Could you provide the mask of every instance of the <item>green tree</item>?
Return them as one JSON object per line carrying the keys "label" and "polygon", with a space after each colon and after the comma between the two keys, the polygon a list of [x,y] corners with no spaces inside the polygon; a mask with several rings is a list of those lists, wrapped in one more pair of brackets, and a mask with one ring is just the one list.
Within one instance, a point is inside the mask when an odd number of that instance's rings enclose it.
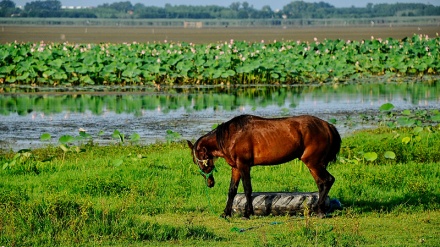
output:
{"label": "green tree", "polygon": [[28,3],[24,6],[24,10],[27,16],[32,17],[40,17],[44,18],[49,17],[59,17],[62,15],[61,10],[61,2],[57,0],[47,0],[45,1],[33,1]]}
{"label": "green tree", "polygon": [[27,11],[40,11],[44,10],[51,11],[56,11],[60,10],[62,6],[60,1],[56,0],[48,0],[44,1],[34,1],[27,3],[26,4],[24,8]]}
{"label": "green tree", "polygon": [[61,2],[58,0],[32,1],[26,4],[24,10],[16,8],[13,0],[0,0],[0,16],[5,17],[9,17],[13,14],[19,14],[23,17],[55,17],[78,18],[177,18],[184,19],[188,18],[201,19],[236,19],[234,18],[246,19],[273,18],[275,22],[279,21],[285,16],[289,18],[305,19],[312,18],[362,18],[396,16],[431,16],[440,15],[440,7],[429,4],[406,3],[386,4],[377,4],[367,3],[365,7],[360,7],[336,8],[328,3],[324,2],[315,2],[293,1],[284,6],[282,10],[274,12],[268,5],[263,6],[261,10],[257,10],[246,1],[242,2],[233,2],[227,7],[208,5],[204,6],[200,5],[196,6],[182,5],[174,6],[168,3],[164,7],[146,6],[140,2],[134,5],[129,1],[123,1],[99,5],[93,9],[83,9],[79,10],[65,9],[61,9]]}
{"label": "green tree", "polygon": [[0,16],[3,17],[9,17],[13,14],[18,13],[19,11],[16,7],[15,3],[10,0],[2,0],[0,3]]}
{"label": "green tree", "polygon": [[10,8],[15,9],[16,7],[16,6],[14,2],[10,0],[2,0],[0,3],[0,9],[12,9]]}
{"label": "green tree", "polygon": [[231,3],[229,7],[230,9],[238,12],[239,8],[240,10],[241,3],[239,2],[234,2],[232,3]]}
{"label": "green tree", "polygon": [[244,10],[249,10],[249,8],[251,8],[248,2],[246,2],[246,1],[242,3],[242,6]]}
{"label": "green tree", "polygon": [[[330,13],[334,10],[334,6],[324,2],[312,3],[310,3],[302,1],[294,1],[284,6],[282,12],[290,18],[319,18],[323,18],[328,17],[328,13]],[[317,13],[319,13],[319,17],[317,15]]]}
{"label": "green tree", "polygon": [[116,2],[109,5],[109,7],[115,9],[117,11],[126,13],[127,12],[133,10],[133,6],[130,1],[125,1],[123,2]]}

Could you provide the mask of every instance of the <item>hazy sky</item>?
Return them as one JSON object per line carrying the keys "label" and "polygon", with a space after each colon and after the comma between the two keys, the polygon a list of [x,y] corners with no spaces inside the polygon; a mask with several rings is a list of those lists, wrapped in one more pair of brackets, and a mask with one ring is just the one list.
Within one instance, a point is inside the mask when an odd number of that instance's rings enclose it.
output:
{"label": "hazy sky", "polygon": [[[265,5],[269,5],[274,10],[279,9],[293,1],[291,0],[273,0],[269,1],[265,0],[207,0],[200,1],[196,0],[160,0],[162,1],[154,0],[155,1],[149,0],[144,1],[140,0],[129,0],[132,4],[141,3],[147,6],[158,6],[163,7],[167,3],[174,5],[209,5],[228,6],[234,2],[247,2],[256,9],[261,9]],[[336,7],[349,7],[353,6],[358,7],[365,7],[367,3],[371,3],[375,4],[380,3],[421,3],[430,4],[438,6],[440,5],[440,0],[369,0],[365,1],[349,0],[319,0],[315,1],[311,0],[306,0],[306,2],[317,2],[322,1],[330,4]],[[97,0],[93,1],[89,0],[60,0],[63,6],[96,6],[105,3],[119,2],[128,0]],[[36,0],[12,0],[18,6],[24,6],[27,2],[38,1]]]}

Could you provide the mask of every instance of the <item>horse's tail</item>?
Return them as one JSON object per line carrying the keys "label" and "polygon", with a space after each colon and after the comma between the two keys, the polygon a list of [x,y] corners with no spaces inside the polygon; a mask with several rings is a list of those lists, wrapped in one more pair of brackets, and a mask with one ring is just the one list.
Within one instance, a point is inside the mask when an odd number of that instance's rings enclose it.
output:
{"label": "horse's tail", "polygon": [[331,136],[331,141],[329,153],[327,155],[327,162],[335,162],[338,154],[340,150],[341,146],[341,141],[342,143],[341,137],[338,131],[334,125],[330,124],[329,123],[329,128]]}

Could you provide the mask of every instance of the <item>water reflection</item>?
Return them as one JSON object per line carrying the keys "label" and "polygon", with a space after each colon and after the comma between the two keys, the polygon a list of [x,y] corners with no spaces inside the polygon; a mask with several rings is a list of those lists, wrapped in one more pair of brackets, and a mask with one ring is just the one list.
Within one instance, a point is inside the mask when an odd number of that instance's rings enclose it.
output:
{"label": "water reflection", "polygon": [[79,128],[83,128],[93,135],[102,130],[109,135],[116,129],[127,135],[138,132],[145,142],[149,143],[164,139],[168,129],[181,133],[183,137],[193,139],[211,129],[213,125],[225,121],[234,116],[245,113],[261,115],[269,117],[288,115],[311,114],[326,119],[332,118],[343,119],[350,115],[356,115],[360,112],[374,115],[382,103],[391,102],[399,109],[430,108],[440,108],[440,86],[436,83],[430,85],[424,84],[380,84],[313,86],[291,86],[287,87],[261,86],[179,88],[161,90],[154,89],[142,90],[125,90],[117,92],[64,92],[50,93],[44,92],[6,93],[0,97],[0,140],[3,148],[32,147],[39,143],[39,136],[46,132],[51,134],[55,139],[64,134],[77,135]]}

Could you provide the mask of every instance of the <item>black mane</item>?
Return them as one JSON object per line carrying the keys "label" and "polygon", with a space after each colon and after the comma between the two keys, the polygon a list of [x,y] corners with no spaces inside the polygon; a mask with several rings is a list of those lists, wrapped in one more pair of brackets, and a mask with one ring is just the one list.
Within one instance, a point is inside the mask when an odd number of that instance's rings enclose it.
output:
{"label": "black mane", "polygon": [[225,140],[227,140],[229,135],[229,131],[231,127],[232,126],[236,128],[236,130],[240,130],[244,128],[254,117],[255,116],[249,115],[241,115],[236,117],[235,117],[230,120],[219,125],[215,130],[216,137],[217,143],[219,148],[223,150],[225,146]]}

